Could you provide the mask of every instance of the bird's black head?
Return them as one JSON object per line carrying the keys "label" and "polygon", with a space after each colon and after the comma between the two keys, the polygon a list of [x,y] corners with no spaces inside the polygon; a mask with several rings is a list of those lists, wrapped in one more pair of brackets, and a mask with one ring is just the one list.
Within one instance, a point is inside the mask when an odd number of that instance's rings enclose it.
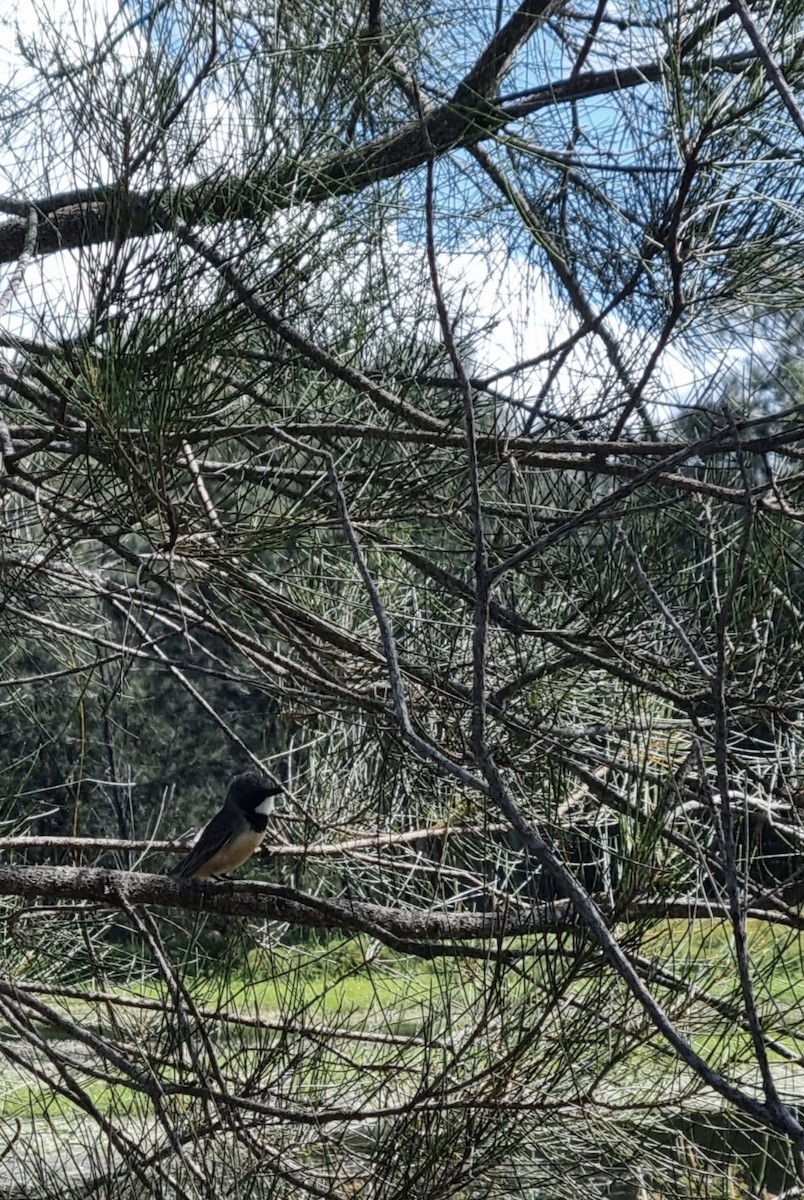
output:
{"label": "bird's black head", "polygon": [[268,801],[272,797],[283,791],[281,786],[272,784],[255,772],[246,772],[233,778],[229,785],[226,798],[227,803],[233,803],[245,813],[250,814],[258,811],[263,815],[267,816],[274,808],[273,800]]}

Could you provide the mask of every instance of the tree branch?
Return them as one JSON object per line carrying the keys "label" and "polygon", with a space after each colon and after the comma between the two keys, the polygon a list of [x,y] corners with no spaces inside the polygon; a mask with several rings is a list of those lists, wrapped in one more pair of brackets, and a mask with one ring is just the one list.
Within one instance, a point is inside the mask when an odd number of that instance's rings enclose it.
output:
{"label": "tree branch", "polygon": [[[439,158],[453,150],[495,137],[506,125],[545,107],[661,82],[666,70],[666,64],[660,60],[623,69],[588,73],[511,96],[500,102],[471,100],[472,91],[457,89],[454,99],[427,114],[426,134],[418,119],[359,148],[310,162],[288,162],[269,173],[243,178],[231,177],[223,182],[207,180],[169,193],[129,193],[126,198],[129,237],[144,237],[171,229],[183,220],[189,224],[213,224],[246,221],[302,203],[317,203],[360,192],[377,182],[398,177],[423,165],[433,151]],[[113,238],[120,198],[117,188],[94,188],[42,198],[31,202],[41,216],[37,250],[40,255],[105,243]],[[23,251],[28,222],[21,216],[0,224],[0,263],[15,261]],[[740,71],[756,60],[755,52],[747,51],[681,66],[681,73],[701,75],[721,70]]]}

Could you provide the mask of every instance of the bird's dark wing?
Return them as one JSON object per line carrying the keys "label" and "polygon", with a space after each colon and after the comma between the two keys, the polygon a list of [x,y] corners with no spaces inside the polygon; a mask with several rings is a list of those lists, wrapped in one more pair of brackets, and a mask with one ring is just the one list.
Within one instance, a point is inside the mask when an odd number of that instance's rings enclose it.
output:
{"label": "bird's dark wing", "polygon": [[224,807],[213,817],[202,832],[197,842],[187,855],[172,867],[168,874],[180,877],[190,877],[206,863],[219,853],[238,836],[243,822],[238,813]]}

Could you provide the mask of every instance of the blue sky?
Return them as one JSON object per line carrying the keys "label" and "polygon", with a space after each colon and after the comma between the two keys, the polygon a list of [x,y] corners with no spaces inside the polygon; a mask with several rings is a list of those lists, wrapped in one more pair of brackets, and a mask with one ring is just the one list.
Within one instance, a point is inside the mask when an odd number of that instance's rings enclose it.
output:
{"label": "blue sky", "polygon": [[[479,191],[466,153],[459,153],[437,165],[436,207],[439,266],[456,310],[460,300],[468,313],[466,331],[479,330],[472,368],[478,375],[502,369],[519,359],[532,357],[571,333],[576,319],[552,279],[543,273],[543,262],[526,232],[495,211],[492,190]],[[575,110],[580,128],[579,156],[605,164],[607,154],[613,147],[620,167],[633,156],[636,132],[642,136],[654,121],[658,135],[665,113],[661,89],[644,89],[640,97],[641,128],[629,128],[618,96],[581,102]],[[710,378],[740,363],[752,341],[741,333],[729,347],[720,335],[711,349],[700,340],[668,351],[657,375],[657,387],[672,403],[691,394],[697,379],[707,386]],[[423,35],[430,40],[435,61],[430,88],[450,92],[493,27],[497,7],[477,9],[476,29],[456,28],[454,8],[443,7],[443,22],[433,21]],[[25,278],[30,295],[26,308],[58,325],[82,309],[79,256],[62,254],[33,265]],[[40,11],[25,3],[17,10],[25,35],[40,39],[48,17],[68,24],[75,44],[88,48],[118,11],[110,0],[90,0],[78,5],[57,0]],[[404,219],[399,219],[389,252],[426,286],[423,227],[423,170],[404,180]],[[551,402],[558,404],[593,404],[608,370],[599,346],[588,338],[555,380]],[[518,59],[502,90],[507,93],[568,75],[572,61],[554,34],[536,36]],[[67,148],[62,156],[57,146],[46,147],[50,191],[97,181],[99,147]],[[587,69],[609,67],[615,59],[645,61],[655,56],[663,40],[654,28],[621,31],[607,27],[608,50],[589,55]],[[546,109],[535,126],[545,149],[565,150],[574,113],[568,104]],[[608,322],[627,353],[638,363],[651,349],[651,333],[632,324],[625,312]],[[543,189],[561,175],[520,155],[519,164],[525,184],[531,177],[538,202],[553,202]],[[522,373],[505,386],[522,400],[538,391],[545,367]],[[20,147],[13,147],[0,166],[6,177],[3,192],[19,186]],[[0,64],[21,82],[27,69],[6,38]],[[626,210],[617,216],[615,195],[610,196],[613,227],[606,236],[635,237]],[[593,271],[583,280],[591,300],[599,304],[605,291]],[[29,320],[15,322],[12,313],[5,326],[30,337],[36,331]],[[200,101],[208,118],[219,101],[208,92]],[[127,35],[133,57],[141,37],[135,28]],[[606,188],[613,177],[603,170],[594,175]],[[654,168],[676,170],[678,163],[655,161]],[[168,14],[162,18],[166,38],[172,28]],[[222,139],[228,114],[220,108]],[[127,42],[117,47],[125,60]],[[127,6],[125,21],[137,9]],[[665,186],[658,172],[655,187]],[[632,203],[640,202],[636,186]]]}

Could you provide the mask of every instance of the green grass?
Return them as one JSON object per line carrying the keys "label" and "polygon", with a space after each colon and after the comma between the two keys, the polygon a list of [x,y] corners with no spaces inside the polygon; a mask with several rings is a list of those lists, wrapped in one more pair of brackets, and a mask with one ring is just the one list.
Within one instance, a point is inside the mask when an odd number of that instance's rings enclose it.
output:
{"label": "green grass", "polygon": [[[21,1082],[18,1086],[6,1087],[0,1095],[0,1120],[48,1118],[52,1119],[65,1118],[85,1110],[82,1105],[59,1093],[40,1085]],[[132,1117],[146,1117],[150,1112],[150,1102],[142,1093],[121,1085],[112,1085],[94,1080],[79,1078],[82,1089],[89,1102],[102,1114]]]}
{"label": "green grass", "polygon": [[[361,937],[335,938],[245,952],[232,946],[229,962],[216,972],[188,973],[182,979],[197,1006],[206,1010],[304,1026],[361,1031],[414,1039],[436,1039],[477,1019],[487,995],[490,968],[483,963],[448,960],[429,961],[399,956]],[[696,987],[740,1009],[733,941],[728,925],[721,921],[702,920],[692,924],[680,921],[658,923],[645,937],[642,952],[692,980]],[[783,1040],[792,1051],[804,1050],[794,1039],[799,1022],[794,1017],[804,1003],[804,935],[760,922],[749,923],[748,937],[759,1006],[771,1032],[777,1032],[781,1013],[789,1014]],[[701,1004],[692,1013],[687,1031],[694,1047],[722,1069],[731,1070],[755,1060],[749,1034]],[[302,1056],[317,1044],[311,1041],[294,1067],[297,1082],[318,1086],[361,1078],[361,1072],[380,1069],[376,1044],[356,1042],[342,1062],[337,1051],[319,1048],[309,1059]],[[0,1119],[65,1114],[74,1108],[68,1100],[13,1078],[0,1094]],[[100,1111],[145,1116],[150,1102],[136,1091],[85,1078],[78,1074],[87,1094]],[[229,1037],[241,1056],[272,1053],[281,1036],[264,1027],[254,1030],[215,1024],[215,1037]],[[116,1037],[104,1004],[73,999],[48,1001],[74,1020]],[[496,997],[502,1012],[507,1000],[540,1018],[538,989],[509,972]],[[157,1013],[120,1009],[122,1040],[143,1042],[162,1021]],[[656,1058],[651,1046],[635,1047],[623,1062],[624,1078],[633,1073],[644,1054],[645,1078],[655,1080],[672,1067],[672,1056]],[[422,1064],[423,1049],[412,1042],[410,1048],[397,1046],[388,1061],[403,1078]],[[158,1002],[166,998],[166,984],[145,981],[118,990],[120,995]],[[569,985],[567,1000],[584,1002],[589,979],[583,975]],[[658,996],[674,1000],[659,987]],[[589,1003],[596,1003],[593,986]]]}

